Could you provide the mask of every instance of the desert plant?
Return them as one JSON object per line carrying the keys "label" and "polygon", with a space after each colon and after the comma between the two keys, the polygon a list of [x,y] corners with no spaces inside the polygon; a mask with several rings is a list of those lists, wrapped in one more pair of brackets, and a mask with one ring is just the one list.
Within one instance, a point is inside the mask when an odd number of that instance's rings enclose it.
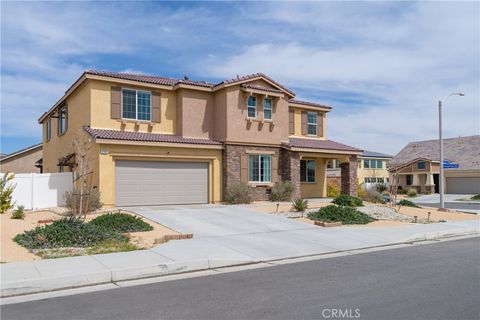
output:
{"label": "desert plant", "polygon": [[387,190],[387,188],[386,184],[382,183],[379,183],[375,185],[376,192],[377,190],[380,193],[382,193]]}
{"label": "desert plant", "polygon": [[331,205],[326,207],[321,208],[317,211],[309,213],[308,218],[312,220],[328,222],[337,222],[341,221],[343,224],[366,224],[377,220],[361,212],[354,208],[348,207],[343,207]]}
{"label": "desert plant", "polygon": [[402,206],[413,207],[418,208],[420,207],[416,205],[416,204],[411,201],[404,199],[397,202],[397,205]]}
{"label": "desert plant", "polygon": [[287,180],[283,181],[277,181],[272,189],[270,199],[271,197],[271,201],[290,201],[295,190],[295,186],[291,181]]}
{"label": "desert plant", "polygon": [[357,193],[358,197],[361,197],[359,198],[366,196],[366,187],[364,183],[357,183]]}
{"label": "desert plant", "polygon": [[12,208],[14,206],[14,202],[12,202],[12,195],[15,188],[15,184],[9,183],[14,179],[15,175],[10,172],[6,172],[0,180],[0,213],[4,213],[8,210]]}
{"label": "desert plant", "polygon": [[114,213],[109,213],[101,215],[93,219],[88,223],[98,227],[120,233],[130,232],[149,231],[153,230],[153,227],[149,224],[145,222],[140,218],[126,213],[116,212]]}
{"label": "desert plant", "polygon": [[385,199],[384,195],[379,192],[374,188],[371,188],[366,191],[366,195],[360,198],[362,199],[362,200],[375,203],[385,203]]}
{"label": "desert plant", "polygon": [[75,191],[66,191],[64,195],[65,202],[65,206],[69,209],[72,214],[74,214],[75,210],[81,206],[83,206],[83,212],[88,213],[96,210],[102,208],[103,204],[101,200],[101,196],[98,189],[93,189],[89,192],[88,199],[85,196],[82,203],[82,197],[76,196]]}
{"label": "desert plant", "polygon": [[480,194],[478,194],[473,196],[472,195],[471,200],[480,200]]}
{"label": "desert plant", "polygon": [[142,249],[138,246],[134,244],[127,242],[119,240],[109,240],[96,244],[91,247],[86,249],[86,253],[89,255],[101,254],[117,252],[121,252],[132,251]]}
{"label": "desert plant", "polygon": [[408,189],[406,194],[408,195],[406,196],[413,197],[417,196],[417,191],[415,189],[411,188],[409,189]]}
{"label": "desert plant", "polygon": [[407,194],[407,190],[403,189],[399,187],[397,191],[397,194]]}
{"label": "desert plant", "polygon": [[359,198],[351,196],[345,194],[341,194],[331,202],[340,206],[358,207],[363,206],[363,201]]}
{"label": "desert plant", "polygon": [[330,181],[328,181],[327,184],[327,197],[329,197],[333,198],[338,196],[339,194],[340,196],[340,187],[337,183]]}
{"label": "desert plant", "polygon": [[296,211],[297,212],[302,212],[302,217],[303,215],[303,214],[308,207],[308,201],[302,198],[296,198],[292,203],[292,209]]}
{"label": "desert plant", "polygon": [[11,219],[22,219],[22,221],[25,217],[24,206],[21,205],[17,207],[15,211],[12,212]]}
{"label": "desert plant", "polygon": [[254,194],[253,189],[248,184],[241,182],[237,182],[227,187],[225,195],[225,202],[229,204],[245,204],[253,202]]}

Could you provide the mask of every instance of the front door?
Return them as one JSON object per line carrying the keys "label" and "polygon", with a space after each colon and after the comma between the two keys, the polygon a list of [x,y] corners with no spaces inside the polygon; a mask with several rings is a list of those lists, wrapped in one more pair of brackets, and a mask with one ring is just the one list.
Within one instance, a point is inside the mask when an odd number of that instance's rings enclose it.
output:
{"label": "front door", "polygon": [[439,174],[433,174],[433,178],[435,186],[435,193],[439,193]]}

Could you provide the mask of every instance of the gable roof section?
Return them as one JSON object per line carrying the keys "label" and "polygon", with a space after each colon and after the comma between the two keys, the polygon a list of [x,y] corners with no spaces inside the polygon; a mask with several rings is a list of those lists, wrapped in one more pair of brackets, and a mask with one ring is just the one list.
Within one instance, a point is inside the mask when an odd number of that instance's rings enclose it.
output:
{"label": "gable roof section", "polygon": [[266,81],[275,87],[288,94],[289,96],[294,97],[295,93],[287,88],[266,75],[262,73],[254,73],[256,74],[252,74],[244,76],[237,76],[237,78],[226,80],[223,81],[214,85],[214,91],[224,87],[226,87],[237,84],[247,82],[258,79],[262,79]]}
{"label": "gable roof section", "polygon": [[30,151],[34,151],[37,149],[41,149],[42,147],[42,143],[39,143],[19,150],[9,154],[3,156],[0,160],[0,162],[3,161],[7,160],[16,156],[18,156],[24,153],[26,153]]}
{"label": "gable roof section", "polygon": [[[480,170],[480,135],[443,139],[444,153],[444,159],[460,165],[460,170]],[[387,167],[390,169],[405,165],[417,159],[424,159],[437,162],[440,160],[439,153],[439,140],[428,140],[424,141],[419,141],[411,142],[392,158]]]}
{"label": "gable roof section", "polygon": [[296,148],[313,149],[319,149],[334,150],[351,152],[358,153],[362,151],[362,150],[337,142],[330,140],[305,139],[300,138],[290,138],[289,143],[290,147]]}
{"label": "gable roof section", "polygon": [[333,108],[329,106],[316,103],[299,100],[294,99],[290,99],[288,102],[291,104],[295,104],[308,106],[321,108],[326,109],[331,109]]}
{"label": "gable roof section", "polygon": [[128,141],[151,142],[179,143],[189,144],[206,145],[221,145],[221,143],[217,141],[206,139],[188,138],[184,138],[180,136],[173,135],[139,132],[123,131],[115,130],[99,129],[95,129],[88,127],[84,127],[84,129],[92,138],[96,139],[115,140]]}

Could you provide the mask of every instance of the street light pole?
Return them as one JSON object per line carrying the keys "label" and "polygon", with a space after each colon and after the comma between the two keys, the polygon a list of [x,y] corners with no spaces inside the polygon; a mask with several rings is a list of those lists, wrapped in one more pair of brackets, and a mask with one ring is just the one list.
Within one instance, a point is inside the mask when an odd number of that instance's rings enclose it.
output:
{"label": "street light pole", "polygon": [[[443,148],[442,127],[442,100],[439,100],[438,104],[439,122],[439,141],[440,163],[440,172],[439,183],[440,203],[439,210],[443,210],[445,206],[444,205],[444,164],[443,166],[444,158]],[[445,101],[451,96],[456,95],[461,96],[465,96],[465,94],[463,93],[452,93],[444,98],[443,101]]]}

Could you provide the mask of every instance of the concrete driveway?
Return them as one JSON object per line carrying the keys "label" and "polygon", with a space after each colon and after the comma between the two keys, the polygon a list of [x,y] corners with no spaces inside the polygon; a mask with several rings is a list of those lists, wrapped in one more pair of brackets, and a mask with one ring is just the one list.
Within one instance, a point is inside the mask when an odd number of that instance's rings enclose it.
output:
{"label": "concrete driveway", "polygon": [[184,206],[168,206],[146,207],[129,207],[125,209],[133,212],[182,233],[193,233],[196,238],[207,237],[230,236],[234,235],[268,233],[273,232],[299,230],[318,229],[318,227],[278,216],[258,212],[240,205],[235,206],[213,205],[188,205]]}
{"label": "concrete driveway", "polygon": [[[468,213],[480,214],[480,202],[476,201],[461,201],[458,199],[467,199],[474,195],[456,194],[445,194],[444,197],[445,204],[445,208],[451,209]],[[409,199],[413,202],[419,205],[438,208],[440,200],[439,194],[431,194],[427,195],[423,195]]]}

